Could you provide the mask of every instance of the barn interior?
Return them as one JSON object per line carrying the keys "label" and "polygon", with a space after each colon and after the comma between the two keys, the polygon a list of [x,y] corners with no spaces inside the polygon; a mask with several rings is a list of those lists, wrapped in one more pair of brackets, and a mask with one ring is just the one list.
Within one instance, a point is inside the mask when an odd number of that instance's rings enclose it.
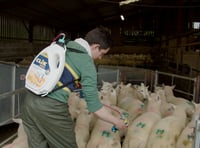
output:
{"label": "barn interior", "polygon": [[[65,32],[71,40],[77,37],[83,37],[86,32],[90,29],[102,25],[111,29],[114,46],[105,58],[105,61],[96,61],[97,64],[103,64],[129,66],[139,67],[169,71],[176,73],[183,73],[187,75],[192,73],[191,70],[196,74],[200,71],[199,50],[199,26],[200,18],[199,14],[200,0],[176,0],[172,1],[146,0],[134,0],[130,1],[114,0],[75,0],[71,1],[57,0],[59,1],[45,0],[38,1],[12,0],[10,1],[0,0],[0,18],[1,22],[0,31],[0,61],[14,62],[28,65],[35,55],[48,44],[49,44],[58,32]],[[125,58],[128,54],[130,60],[123,61],[119,58]],[[123,21],[120,16],[123,16]]]}
{"label": "barn interior", "polygon": [[[21,113],[20,98],[25,96],[20,89],[24,86],[25,72],[36,55],[43,49],[52,42],[53,38],[61,32],[65,33],[69,39],[73,40],[79,37],[84,37],[85,33],[91,29],[100,26],[104,26],[110,29],[113,41],[113,46],[109,52],[100,60],[95,61],[96,66],[101,68],[102,65],[121,68],[123,80],[127,82],[134,82],[133,77],[143,81],[151,87],[153,87],[156,78],[152,79],[157,71],[172,73],[172,78],[166,77],[160,80],[160,83],[172,84],[177,81],[176,87],[184,89],[184,96],[189,96],[190,100],[194,98],[200,103],[200,79],[199,75],[200,71],[200,15],[199,11],[200,5],[200,0],[70,0],[72,1],[60,0],[55,1],[49,0],[9,0],[0,0],[0,71],[2,71],[0,81],[1,84],[7,84],[3,87],[0,87],[0,107],[3,111],[0,115],[0,142],[9,137],[11,133],[16,133],[17,125],[11,126],[6,124],[10,123],[12,118],[17,116]],[[17,70],[12,67],[16,64],[21,72],[14,74]],[[109,71],[104,66],[101,73]],[[182,81],[182,78],[187,78],[188,81]],[[125,66],[132,70],[123,69]],[[112,77],[105,76],[111,80]],[[173,79],[177,76],[182,76],[175,79]],[[16,81],[12,82],[14,78]]]}

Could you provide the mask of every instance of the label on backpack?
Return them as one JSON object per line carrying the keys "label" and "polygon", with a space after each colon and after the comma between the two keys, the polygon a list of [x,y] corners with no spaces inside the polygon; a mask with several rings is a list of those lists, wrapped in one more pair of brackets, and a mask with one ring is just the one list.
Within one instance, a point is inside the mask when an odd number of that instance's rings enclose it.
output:
{"label": "label on backpack", "polygon": [[47,53],[42,53],[42,54],[38,56],[36,60],[35,59],[34,64],[38,66],[46,71],[49,71],[50,70],[48,62],[48,57]]}
{"label": "label on backpack", "polygon": [[46,79],[46,78],[48,75],[50,71],[48,60],[48,58],[47,54],[45,53],[43,54],[46,54],[46,56],[42,55],[39,55],[34,61],[30,70],[29,74],[27,76],[26,80],[33,84],[34,86],[35,84],[35,87],[41,88],[41,86],[45,83]]}

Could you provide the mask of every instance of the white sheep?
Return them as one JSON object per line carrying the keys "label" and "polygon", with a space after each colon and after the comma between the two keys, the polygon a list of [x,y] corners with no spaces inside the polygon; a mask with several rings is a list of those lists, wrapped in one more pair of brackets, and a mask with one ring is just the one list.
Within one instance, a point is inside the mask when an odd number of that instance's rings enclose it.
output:
{"label": "white sheep", "polygon": [[149,86],[145,86],[142,82],[141,85],[134,85],[130,84],[130,83],[125,85],[122,83],[120,84],[116,87],[117,91],[118,104],[120,104],[120,103],[124,98],[129,97],[133,98],[134,99],[138,99],[142,101],[146,100],[149,94],[148,87]]}
{"label": "white sheep", "polygon": [[117,94],[115,89],[114,88],[110,88],[108,89],[103,91],[99,91],[99,97],[101,100],[101,102],[103,102],[107,104],[114,105],[118,104],[117,103]]}
{"label": "white sheep", "polygon": [[162,101],[161,104],[160,113],[161,111],[162,118],[168,116],[173,114],[171,113],[173,113],[175,109],[175,105],[171,103],[168,103],[166,97],[165,92],[163,88],[164,87],[155,87],[155,88],[154,92],[159,94],[160,97]]}
{"label": "white sheep", "polygon": [[176,97],[173,92],[173,91],[175,87],[175,85],[169,86],[171,85],[164,85],[164,87],[163,85],[166,97],[167,102],[174,103],[172,104],[178,105],[184,103],[192,104],[191,103],[191,102],[184,98],[180,97]]}
{"label": "white sheep", "polygon": [[147,148],[175,148],[177,140],[182,130],[185,128],[186,124],[187,117],[186,115],[187,107],[183,105],[183,107],[180,103],[180,105],[176,105],[175,111],[174,111],[173,115],[165,117],[158,121],[152,129],[151,133],[150,133],[147,145]]}
{"label": "white sheep", "polygon": [[79,104],[79,108],[80,112],[77,117],[75,125],[75,131],[76,141],[79,148],[86,148],[90,135],[91,127],[91,122],[93,118],[94,115],[91,112],[90,114],[87,108],[87,105],[84,99],[80,99]]}
{"label": "white sheep", "polygon": [[102,80],[102,85],[100,91],[102,91],[103,92],[116,87],[117,86],[117,82],[109,82]]}
{"label": "white sheep", "polygon": [[196,118],[197,117],[200,115],[200,104],[197,104],[193,102],[195,105],[195,113],[193,115],[192,119],[187,125],[181,133],[176,144],[176,148],[192,148],[194,140],[194,130]]}
{"label": "white sheep", "polygon": [[129,118],[128,116],[129,121],[133,121],[136,117],[142,114],[145,110],[145,104],[141,101],[137,99],[129,98],[131,97],[126,97],[126,99],[125,97],[118,106],[123,109],[127,111],[129,114]]}
{"label": "white sheep", "polygon": [[148,137],[154,124],[161,119],[160,107],[161,105],[161,100],[158,94],[154,93],[153,93],[148,97],[147,110],[147,111],[139,116],[130,124],[129,125],[127,133],[123,143],[122,148],[145,148]]}
{"label": "white sheep", "polygon": [[78,106],[80,98],[78,93],[74,92],[73,91],[70,95],[69,99],[68,100],[69,111],[73,120],[76,120],[77,117],[80,111],[79,112]]}
{"label": "white sheep", "polygon": [[[91,135],[87,145],[87,148],[96,148],[94,147],[103,148],[121,148],[121,138],[123,135],[124,131],[119,131],[113,132],[112,129],[113,125],[110,123],[104,121],[98,118],[93,129],[91,133]],[[129,114],[125,111],[116,106],[112,105],[110,106],[106,105],[105,108],[115,116],[119,118],[121,118],[121,115],[127,115]]]}

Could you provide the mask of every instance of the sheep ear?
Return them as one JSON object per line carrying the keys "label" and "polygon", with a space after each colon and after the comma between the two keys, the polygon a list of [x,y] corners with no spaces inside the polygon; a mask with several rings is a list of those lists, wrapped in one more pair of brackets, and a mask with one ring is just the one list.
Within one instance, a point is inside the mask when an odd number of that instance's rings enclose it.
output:
{"label": "sheep ear", "polygon": [[174,89],[176,86],[177,85],[172,85],[172,89]]}
{"label": "sheep ear", "polygon": [[139,86],[135,84],[134,83],[133,88],[137,89],[138,87]]}
{"label": "sheep ear", "polygon": [[116,87],[118,83],[116,82],[112,82],[112,86],[115,87]]}
{"label": "sheep ear", "polygon": [[175,105],[171,103],[170,103],[173,110],[177,109],[176,108],[176,105]]}
{"label": "sheep ear", "polygon": [[133,84],[129,83],[125,86],[127,87],[131,87],[132,85]]}
{"label": "sheep ear", "polygon": [[147,97],[147,101],[148,99],[150,102],[152,93],[151,91]]}

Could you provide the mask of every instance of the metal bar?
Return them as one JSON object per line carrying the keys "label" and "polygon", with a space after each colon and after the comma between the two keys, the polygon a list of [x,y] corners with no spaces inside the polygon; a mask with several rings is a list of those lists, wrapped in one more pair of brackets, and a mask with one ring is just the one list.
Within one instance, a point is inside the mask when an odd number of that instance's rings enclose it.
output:
{"label": "metal bar", "polygon": [[155,73],[154,86],[154,90],[155,88],[158,84],[158,79],[159,75],[158,77],[158,71],[156,69]]}
{"label": "metal bar", "polygon": [[197,100],[196,99],[196,95],[197,91],[196,90],[196,86],[197,78],[192,78],[184,76],[179,76],[181,75],[174,74],[163,72],[158,71],[156,75],[160,75],[159,74],[168,76],[172,77],[172,80],[171,85],[175,84],[174,83],[174,79],[175,77],[187,80],[193,81],[194,83],[193,90],[193,94],[185,92],[184,92],[180,90],[175,89],[175,91],[179,92],[183,94],[187,94],[193,97],[193,101]]}
{"label": "metal bar", "polygon": [[197,80],[199,79],[195,78],[194,82],[193,91],[193,100],[195,103],[197,91],[196,87],[197,89]]}
{"label": "metal bar", "polygon": [[194,130],[195,136],[194,134],[193,148],[200,148],[200,123],[199,116],[196,116],[195,119],[196,119],[195,122],[195,126]]}
{"label": "metal bar", "polygon": [[0,147],[2,147],[11,140],[17,137],[17,132],[15,133],[11,136],[3,141],[3,142],[0,143]]}
{"label": "metal bar", "polygon": [[98,75],[111,73],[115,73],[119,71],[118,70],[114,70],[112,71],[100,72],[96,74]]}
{"label": "metal bar", "polygon": [[118,68],[117,71],[117,84],[119,84],[120,72]]}
{"label": "metal bar", "polygon": [[171,78],[172,76],[171,85],[175,84],[174,83],[174,76],[172,74]]}
{"label": "metal bar", "polygon": [[13,91],[4,93],[2,94],[0,94],[0,100],[9,96],[10,96],[23,92],[25,92],[26,88],[19,88],[21,89],[17,89]]}
{"label": "metal bar", "polygon": [[193,94],[185,92],[180,90],[174,89],[174,91],[179,92],[183,94],[188,94],[186,95],[195,96]]}
{"label": "metal bar", "polygon": [[12,116],[8,119],[2,122],[0,122],[0,126],[2,126],[8,124],[13,123],[13,119],[15,118],[19,118],[22,114],[22,113],[17,114],[19,115]]}
{"label": "metal bar", "polygon": [[146,81],[143,79],[127,79],[131,81],[140,82],[140,81],[145,83],[143,84],[146,84]]}
{"label": "metal bar", "polygon": [[[16,81],[15,83],[16,79],[16,66],[12,66],[12,83],[11,81],[12,85],[11,83],[12,87],[12,91],[16,90],[15,89],[15,87]],[[16,115],[15,114],[15,95],[12,95],[12,116]]]}
{"label": "metal bar", "polygon": [[144,81],[145,87],[147,84],[147,72],[148,71],[144,70]]}
{"label": "metal bar", "polygon": [[153,91],[154,91],[154,84],[153,84],[155,80],[155,71],[151,70],[150,76],[151,74],[150,83],[150,90]]}
{"label": "metal bar", "polygon": [[13,122],[12,118],[14,117],[10,117],[9,119],[5,120],[2,122],[0,122],[0,126],[2,126],[8,124],[13,123]]}
{"label": "metal bar", "polygon": [[181,76],[176,74],[167,73],[158,71],[157,73],[159,74],[168,75],[166,76],[176,77],[188,80],[193,80],[193,81],[197,78],[190,78],[185,76]]}
{"label": "metal bar", "polygon": [[195,93],[196,91],[195,98],[195,102],[198,103],[200,102],[200,75],[198,75],[196,82],[196,89]]}

